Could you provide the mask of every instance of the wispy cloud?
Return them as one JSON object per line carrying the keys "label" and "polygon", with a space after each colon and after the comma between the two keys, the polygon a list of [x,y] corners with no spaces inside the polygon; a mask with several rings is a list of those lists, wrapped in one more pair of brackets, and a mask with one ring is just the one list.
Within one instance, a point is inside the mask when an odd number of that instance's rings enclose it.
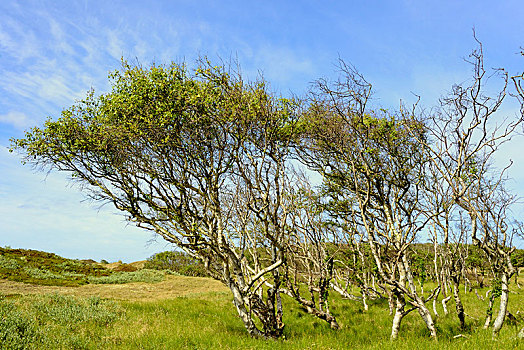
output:
{"label": "wispy cloud", "polygon": [[0,123],[4,123],[9,125],[17,129],[24,129],[34,124],[34,121],[29,118],[23,113],[15,111],[11,111],[6,114],[0,114]]}
{"label": "wispy cloud", "polygon": [[291,49],[283,47],[265,46],[257,51],[257,61],[266,68],[267,74],[273,79],[287,82],[298,75],[306,75],[311,76],[314,72],[314,65],[310,59],[300,55]]}
{"label": "wispy cloud", "polygon": [[0,228],[2,243],[17,247],[47,250],[73,258],[86,258],[133,261],[142,259],[156,252],[169,249],[163,242],[146,246],[151,234],[126,224],[123,217],[114,213],[117,211],[108,206],[98,210],[95,204],[83,201],[84,197],[75,186],[68,186],[64,174],[50,173],[33,173],[29,167],[21,165],[19,158],[14,154],[8,152],[5,146],[0,145],[0,209],[2,216],[2,224]]}
{"label": "wispy cloud", "polygon": [[11,18],[7,17],[2,17],[0,23],[0,50],[7,54],[18,62],[20,62],[36,56],[40,50],[40,42],[34,32],[28,29],[27,27]]}

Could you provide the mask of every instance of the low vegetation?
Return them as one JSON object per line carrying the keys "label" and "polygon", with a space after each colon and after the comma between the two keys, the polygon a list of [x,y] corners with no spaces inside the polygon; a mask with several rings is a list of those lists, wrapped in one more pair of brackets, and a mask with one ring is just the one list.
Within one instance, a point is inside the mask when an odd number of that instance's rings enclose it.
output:
{"label": "low vegetation", "polygon": [[112,301],[100,299],[96,297],[82,298],[54,294],[50,295],[37,295],[21,297],[0,298],[0,344],[2,349],[80,349],[89,348],[101,341],[110,327],[118,320],[124,317],[125,311],[120,305]]}
{"label": "low vegetation", "polygon": [[[292,298],[283,295],[284,323],[282,339],[269,342],[249,337],[244,331],[228,293],[217,291],[216,282],[210,279],[184,277],[172,272],[170,279],[180,279],[180,283],[171,285],[172,292],[181,297],[169,296],[165,294],[140,300],[132,300],[137,287],[121,287],[119,300],[102,299],[102,283],[148,282],[147,289],[153,290],[160,287],[159,281],[166,275],[161,266],[182,271],[187,261],[189,271],[195,262],[178,252],[164,252],[151,257],[145,269],[127,272],[108,270],[108,275],[88,276],[88,283],[94,283],[89,279],[96,278],[99,284],[89,291],[92,295],[77,296],[58,294],[23,294],[12,290],[7,294],[0,292],[0,349],[191,349],[233,348],[255,349],[328,349],[345,348],[380,349],[386,348],[407,349],[424,347],[430,349],[479,348],[499,348],[516,349],[523,345],[524,340],[518,338],[517,333],[524,325],[524,289],[517,288],[512,291],[507,323],[496,340],[492,339],[491,331],[481,329],[489,300],[483,297],[490,289],[488,279],[482,287],[472,279],[471,289],[463,292],[463,301],[467,314],[464,330],[456,321],[457,314],[452,307],[446,316],[441,304],[443,296],[438,297],[436,324],[441,339],[437,344],[428,337],[428,331],[421,319],[412,313],[405,317],[399,342],[392,343],[390,339],[390,323],[392,317],[389,313],[387,298],[375,298],[368,301],[367,311],[362,302],[362,289],[353,283],[346,291],[357,298],[353,301],[334,294],[330,297],[330,305],[340,326],[339,330],[332,330],[328,324],[309,314],[305,307],[296,304]],[[66,282],[61,288],[76,290],[75,286],[76,276],[64,274],[63,266],[83,266],[84,262],[67,260],[50,253],[2,248],[2,268],[12,268],[15,264],[20,271],[31,268],[26,262],[38,261]],[[423,261],[431,261],[431,250],[424,245],[415,245],[412,253],[426,257]],[[421,271],[427,268],[429,277],[432,273],[430,263],[421,263]],[[524,285],[524,278],[520,276],[514,280],[516,286]],[[176,261],[176,265],[162,266],[162,262]],[[430,280],[425,286],[428,291],[435,287]],[[157,270],[150,269],[152,262],[156,263]],[[134,264],[126,264],[128,269]]]}
{"label": "low vegetation", "polygon": [[87,263],[77,260],[66,259],[55,254],[32,250],[6,248],[0,248],[0,278],[14,281],[45,285],[55,285],[76,286],[88,283],[88,278],[98,278],[111,275],[112,271],[100,265]]}
{"label": "low vegetation", "polygon": [[88,278],[89,283],[98,284],[119,284],[137,282],[142,282],[153,283],[163,281],[165,277],[165,273],[160,271],[148,269],[136,270],[138,271],[126,272],[121,271],[119,272],[114,272],[107,276],[98,276],[100,277],[93,276]]}
{"label": "low vegetation", "polygon": [[164,252],[158,253],[150,257],[145,264],[145,268],[159,270],[166,270],[174,272],[181,275],[195,277],[208,277],[204,264],[200,261],[187,255],[186,253],[178,251],[166,251]]}
{"label": "low vegetation", "polygon": [[[88,284],[119,284],[137,282],[144,282],[153,283],[163,281],[166,273],[194,276],[200,276],[205,275],[197,269],[202,269],[201,265],[195,265],[192,259],[185,261],[180,254],[177,264],[163,267],[154,263],[158,261],[154,255],[144,268],[140,269],[130,264],[116,264],[110,269],[108,264],[99,264],[87,261],[67,259],[54,254],[33,250],[0,248],[0,279],[2,279],[39,285],[58,286],[78,286]],[[172,252],[164,252],[164,256],[170,255]]]}
{"label": "low vegetation", "polygon": [[[453,310],[446,317],[439,306],[441,317],[437,318],[436,325],[441,336],[438,343],[429,339],[425,325],[417,315],[409,314],[403,323],[399,342],[392,342],[389,338],[391,318],[386,300],[375,300],[370,302],[368,312],[363,308],[361,302],[334,296],[331,301],[341,328],[337,331],[333,330],[324,322],[315,319],[289,298],[284,297],[285,322],[284,333],[282,339],[269,342],[249,337],[237,319],[236,311],[227,292],[211,292],[195,294],[177,298],[148,301],[118,301],[104,300],[97,297],[74,297],[54,294],[0,297],[0,348],[5,349],[214,349],[337,349],[345,348],[374,349],[412,349],[416,348],[435,349],[490,349],[494,348],[519,349],[524,341],[516,338],[517,331],[523,327],[524,291],[519,289],[513,294],[510,312],[515,317],[501,332],[497,340],[492,339],[491,332],[480,328],[486,304],[472,292],[466,293],[463,300],[468,312],[465,330],[460,330]],[[480,296],[487,292],[485,288],[477,290]],[[359,293],[356,288],[350,292]]]}

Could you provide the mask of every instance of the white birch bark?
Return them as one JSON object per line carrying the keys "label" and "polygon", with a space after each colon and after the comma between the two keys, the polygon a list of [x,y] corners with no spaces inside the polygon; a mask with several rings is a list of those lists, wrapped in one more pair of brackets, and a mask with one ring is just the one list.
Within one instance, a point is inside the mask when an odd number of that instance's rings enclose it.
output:
{"label": "white birch bark", "polygon": [[436,318],[439,318],[440,316],[437,310],[437,300],[440,293],[440,289],[435,295],[432,302],[433,310],[434,313]]}
{"label": "white birch bark", "polygon": [[392,325],[391,338],[392,340],[396,340],[398,337],[398,335],[403,317],[405,316],[404,311],[405,303],[404,299],[400,296],[398,296],[394,299],[396,299],[395,304],[395,312]]}
{"label": "white birch bark", "polygon": [[[492,317],[492,311],[493,307],[494,299],[493,295],[491,295],[488,300],[489,300],[488,308],[485,322],[483,326],[483,329],[488,329],[491,323]],[[493,293],[492,292],[491,290],[486,293],[486,298],[487,298],[489,293]]]}
{"label": "white birch bark", "polygon": [[450,294],[449,296],[443,299],[442,300],[441,302],[443,307],[444,313],[444,315],[448,315],[449,313],[449,312],[447,308],[447,303],[451,298],[452,297]]}
{"label": "white birch bark", "polygon": [[509,295],[508,277],[506,273],[502,273],[501,280],[501,292],[499,310],[498,314],[494,322],[493,327],[493,336],[497,336],[502,327],[504,321],[506,316]]}

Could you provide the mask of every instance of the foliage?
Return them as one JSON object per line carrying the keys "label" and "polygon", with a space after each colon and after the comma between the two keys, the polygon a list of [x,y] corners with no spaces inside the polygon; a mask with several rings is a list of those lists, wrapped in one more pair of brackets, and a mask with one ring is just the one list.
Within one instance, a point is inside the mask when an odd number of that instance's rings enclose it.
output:
{"label": "foliage", "polygon": [[[138,270],[130,265],[124,264],[121,265],[120,271],[110,270],[97,264],[93,264],[87,263],[77,260],[66,259],[51,253],[33,250],[1,248],[0,263],[0,278],[4,278],[9,280],[34,284],[44,285],[67,286],[77,286],[87,284],[109,284],[113,283],[118,284],[136,282],[159,282],[164,280],[165,276],[163,272],[148,269],[144,270]],[[126,271],[126,266],[131,267],[130,272]]]}
{"label": "foliage", "polygon": [[145,268],[150,269],[165,270],[169,270],[185,276],[198,277],[204,277],[208,276],[203,263],[196,259],[192,258],[186,253],[178,251],[164,251],[156,254],[150,257],[145,264]]}
{"label": "foliage", "polygon": [[[282,316],[276,309],[277,298],[273,296],[263,297],[256,293],[258,280],[271,274],[276,287],[267,293],[278,293],[279,269],[283,261],[284,240],[282,220],[287,146],[295,117],[293,100],[278,98],[270,92],[264,80],[245,82],[240,74],[230,67],[214,66],[202,59],[194,71],[189,71],[184,64],[144,67],[123,62],[122,70],[111,73],[111,92],[97,96],[91,91],[84,100],[63,111],[60,118],[46,121],[43,127],[27,131],[24,138],[12,140],[12,149],[25,153],[25,161],[37,167],[69,172],[91,198],[112,203],[138,226],[153,231],[204,262],[208,273],[234,290],[235,302],[249,331],[258,336],[275,337],[280,335],[283,323],[275,319]],[[254,260],[254,265],[243,259],[246,248],[238,248],[238,240],[251,241],[272,251],[271,261]],[[251,317],[257,317],[263,326],[261,331]]]}
{"label": "foliage", "polygon": [[524,249],[518,249],[512,254],[511,258],[512,264],[515,266],[513,267],[519,268],[524,267]]}
{"label": "foliage", "polygon": [[[523,106],[522,75],[510,78],[504,70],[497,70],[504,84],[494,96],[488,96],[481,43],[472,53],[473,80],[455,87],[428,116],[415,105],[410,109],[388,110],[371,105],[372,86],[352,67],[340,61],[341,75],[337,81],[318,80],[303,103],[274,96],[263,79],[246,83],[239,72],[201,59],[193,72],[183,64],[144,67],[123,62],[123,68],[110,74],[112,91],[98,96],[91,90],[85,99],[62,111],[61,117],[27,131],[23,138],[12,140],[12,149],[24,154],[24,161],[40,169],[66,171],[93,200],[112,203],[131,223],[156,233],[188,254],[167,251],[149,259],[148,266],[155,269],[170,268],[182,274],[213,276],[231,289],[237,313],[252,337],[278,338],[284,335],[282,294],[287,294],[312,314],[338,328],[335,311],[331,312],[328,300],[330,287],[348,298],[362,300],[364,311],[368,311],[367,299],[376,301],[388,296],[390,311],[395,314],[390,338],[397,339],[402,319],[415,309],[436,341],[438,330],[427,303],[452,289],[461,330],[466,330],[465,315],[459,290],[461,279],[471,287],[471,274],[482,289],[485,275],[492,279],[492,300],[499,299],[499,312],[493,324],[494,337],[500,331],[506,315],[508,284],[523,260],[512,246],[513,239],[524,227],[509,216],[517,198],[505,188],[507,167],[500,174],[492,168],[494,153],[515,134],[524,119],[520,117],[491,122],[507,96],[515,96]],[[119,283],[142,280],[156,281],[165,273],[154,270],[134,271],[133,265],[120,265],[121,272],[83,271],[80,262],[56,261],[57,270],[5,255],[0,261],[1,277],[50,284]],[[294,161],[323,177],[321,187],[313,189],[307,177],[294,169]],[[347,293],[353,283],[360,287],[361,297]],[[418,244],[427,232],[435,246]],[[423,285],[437,283],[426,297]],[[507,91],[509,82],[514,81],[516,92]],[[309,290],[310,299],[304,298],[301,289]]]}
{"label": "foliage", "polygon": [[110,275],[106,276],[102,276],[96,277],[97,276],[88,277],[89,283],[94,284],[118,284],[138,282],[144,282],[151,283],[160,282],[165,279],[165,272],[149,269],[143,269],[139,270],[130,272],[119,271],[121,272],[114,272]]}
{"label": "foliage", "polygon": [[42,339],[35,321],[31,318],[19,311],[13,303],[8,301],[3,298],[0,298],[0,347],[3,349],[11,349],[15,350],[22,349],[38,349]]}
{"label": "foliage", "polygon": [[104,333],[108,331],[113,324],[124,317],[126,311],[114,302],[102,300],[96,297],[82,298],[54,294],[50,295],[25,296],[20,299],[9,300],[0,297],[0,349],[55,349],[59,348],[76,349],[84,349],[91,348],[103,339]]}
{"label": "foliage", "polygon": [[62,285],[73,286],[86,284],[88,276],[97,277],[110,275],[111,271],[95,264],[90,264],[76,260],[66,259],[55,254],[33,250],[0,248],[0,278],[21,282],[46,285]]}

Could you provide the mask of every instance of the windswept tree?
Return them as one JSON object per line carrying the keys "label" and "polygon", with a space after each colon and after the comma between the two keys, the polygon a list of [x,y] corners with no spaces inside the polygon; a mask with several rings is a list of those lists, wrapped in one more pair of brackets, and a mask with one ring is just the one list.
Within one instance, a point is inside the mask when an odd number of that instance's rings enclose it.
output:
{"label": "windswept tree", "polygon": [[[84,100],[63,111],[60,119],[46,121],[42,128],[36,127],[27,132],[24,138],[13,140],[13,149],[25,154],[25,161],[41,169],[68,172],[89,197],[97,201],[109,202],[127,215],[128,220],[143,228],[154,232],[204,263],[208,274],[229,287],[238,313],[250,336],[280,338],[283,329],[282,312],[279,295],[279,270],[282,264],[285,234],[280,219],[285,210],[283,195],[285,183],[285,136],[293,122],[292,103],[270,94],[264,81],[245,83],[237,72],[221,67],[214,67],[203,59],[193,74],[183,65],[140,67],[123,63],[123,69],[111,74],[112,91],[97,97],[92,90]],[[260,283],[270,275],[276,286],[264,295]],[[263,247],[268,253],[263,258],[254,253],[257,247]]]}
{"label": "windswept tree", "polygon": [[[505,317],[509,290],[509,279],[514,272],[511,262],[511,255],[514,250],[512,239],[514,232],[511,228],[513,220],[510,216],[510,208],[515,198],[505,190],[507,171],[511,164],[501,170],[494,169],[493,164],[496,155],[504,144],[508,142],[516,135],[524,120],[522,112],[523,98],[521,86],[522,76],[510,77],[504,69],[496,69],[488,75],[485,68],[482,46],[478,41],[478,47],[470,56],[473,73],[472,81],[459,85],[453,86],[451,93],[441,99],[441,106],[425,118],[428,134],[426,138],[418,138],[420,147],[426,158],[430,160],[438,193],[445,194],[446,198],[432,210],[439,215],[434,217],[444,232],[442,244],[449,246],[448,236],[449,224],[446,218],[452,212],[463,213],[462,219],[470,222],[462,227],[470,231],[464,233],[488,258],[496,280],[502,284],[500,312],[493,326],[494,336],[499,332]],[[515,95],[520,99],[521,113],[508,116],[501,116],[501,108],[510,93],[509,84],[512,78],[516,89]],[[463,258],[459,255],[448,250],[447,256],[454,285],[458,286]],[[464,313],[457,286],[455,296],[461,326],[464,327]],[[493,78],[499,78],[500,86],[494,89],[489,82]]]}
{"label": "windswept tree", "polygon": [[[339,218],[345,221],[353,233],[364,237],[369,246],[380,277],[390,289],[396,303],[391,335],[393,339],[397,338],[403,316],[417,309],[433,337],[437,338],[436,329],[431,314],[425,305],[427,301],[417,290],[413,274],[413,268],[408,255],[408,249],[426,223],[421,206],[423,185],[425,180],[425,159],[421,156],[418,138],[424,138],[425,128],[422,122],[416,120],[406,111],[392,114],[384,110],[374,110],[367,104],[372,91],[371,85],[351,67],[342,63],[342,78],[334,83],[320,80],[313,92],[308,112],[304,114],[300,126],[304,133],[299,151],[301,161],[320,174],[336,202],[345,203],[347,208],[341,207]],[[417,133],[416,137],[412,135],[414,129]],[[408,302],[412,308],[406,309]]]}
{"label": "windswept tree", "polygon": [[[444,313],[448,313],[446,304],[453,296],[461,330],[465,328],[465,312],[459,289],[461,281],[465,274],[465,265],[468,248],[467,242],[470,235],[468,231],[468,214],[455,204],[450,188],[442,179],[433,163],[428,162],[428,177],[430,181],[426,182],[425,192],[426,200],[426,210],[425,215],[429,221],[430,233],[434,248],[434,257],[433,262],[438,288],[433,301],[433,311],[437,316],[436,306],[436,299],[442,290],[444,297],[442,301]],[[446,296],[450,285],[452,290],[452,295]]]}
{"label": "windswept tree", "polygon": [[[503,70],[495,70],[494,76],[501,76],[502,87],[493,95],[486,94],[486,76],[481,45],[471,56],[474,70],[471,84],[455,85],[451,93],[441,99],[440,106],[426,113],[414,108],[391,111],[371,106],[372,86],[352,67],[341,61],[341,76],[337,81],[318,80],[304,101],[280,98],[271,92],[263,79],[248,83],[231,67],[212,66],[207,60],[200,60],[194,72],[181,65],[141,67],[123,63],[123,69],[111,74],[112,90],[102,96],[89,91],[85,99],[63,111],[61,117],[29,130],[22,139],[12,140],[12,149],[24,155],[24,161],[37,169],[65,171],[92,200],[113,204],[131,222],[164,238],[204,264],[207,273],[230,288],[238,315],[251,337],[281,338],[284,327],[282,293],[289,296],[310,313],[327,322],[334,330],[340,327],[328,303],[331,289],[348,298],[360,298],[366,311],[368,298],[388,297],[392,318],[391,339],[398,338],[402,319],[412,311],[418,311],[432,338],[437,339],[437,328],[426,304],[432,299],[435,313],[438,295],[451,285],[461,329],[466,328],[466,314],[459,291],[460,283],[467,280],[466,267],[473,242],[477,261],[482,253],[493,276],[490,309],[495,297],[500,297],[499,312],[493,324],[494,335],[499,332],[506,316],[511,276],[515,273],[513,237],[523,232],[523,225],[512,219],[510,210],[516,198],[506,190],[507,168],[494,171],[493,160],[503,144],[511,140],[523,123],[524,103],[523,75],[511,77]],[[520,103],[520,114],[503,120],[497,116],[510,90]],[[322,178],[317,188],[295,168],[305,166]],[[431,276],[437,281],[435,289],[424,291],[424,282]],[[363,297],[355,297],[348,292],[351,283],[359,288]],[[434,246],[416,244],[429,237]],[[486,325],[492,324],[489,310]]]}
{"label": "windswept tree", "polygon": [[[325,211],[321,196],[312,189],[309,181],[304,174],[297,175],[295,183],[297,188],[292,197],[293,199],[294,207],[289,216],[289,227],[288,256],[286,270],[286,287],[283,291],[298,302],[309,313],[327,322],[333,330],[340,328],[335,316],[331,313],[329,303],[329,294],[334,278],[334,265],[337,254],[340,249],[339,230],[331,221]],[[305,285],[307,289],[306,295],[302,294],[300,288]]]}

